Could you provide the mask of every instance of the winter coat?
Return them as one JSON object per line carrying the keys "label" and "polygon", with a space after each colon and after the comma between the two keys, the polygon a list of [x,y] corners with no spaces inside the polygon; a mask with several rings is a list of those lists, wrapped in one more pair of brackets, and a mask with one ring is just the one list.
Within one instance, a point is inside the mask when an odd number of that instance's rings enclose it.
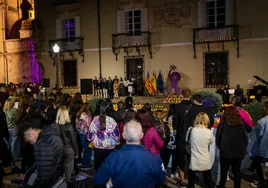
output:
{"label": "winter coat", "polygon": [[156,130],[155,127],[152,127],[148,129],[146,133],[144,133],[144,135],[142,139],[142,142],[146,149],[157,155],[160,155],[160,149],[164,146],[164,142]]}
{"label": "winter coat", "polygon": [[242,124],[243,125],[232,126],[228,125],[226,121],[223,121],[223,122],[219,124],[216,135],[216,144],[220,151],[220,154],[221,158],[228,159],[243,159],[246,154],[247,150],[248,142],[248,136],[246,132],[245,126]]}
{"label": "winter coat", "polygon": [[62,176],[63,172],[64,156],[64,150],[63,143],[56,129],[49,127],[44,127],[41,131],[35,145],[36,169],[37,167],[37,177],[34,184],[34,187],[43,188],[47,188],[49,187]]}
{"label": "winter coat", "polygon": [[259,156],[268,159],[268,127],[268,115],[265,117],[264,117],[258,121],[258,122],[256,130],[257,141],[258,145],[257,150],[257,156]]}

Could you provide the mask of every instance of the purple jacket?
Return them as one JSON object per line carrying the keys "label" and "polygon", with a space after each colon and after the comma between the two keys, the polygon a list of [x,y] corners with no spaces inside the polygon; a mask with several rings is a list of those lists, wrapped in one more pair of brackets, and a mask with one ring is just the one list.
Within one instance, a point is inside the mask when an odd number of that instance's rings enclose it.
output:
{"label": "purple jacket", "polygon": [[155,128],[156,127],[152,127],[150,128],[149,128],[142,139],[142,142],[146,149],[159,156],[160,156],[160,149],[164,146],[164,142],[160,136]]}

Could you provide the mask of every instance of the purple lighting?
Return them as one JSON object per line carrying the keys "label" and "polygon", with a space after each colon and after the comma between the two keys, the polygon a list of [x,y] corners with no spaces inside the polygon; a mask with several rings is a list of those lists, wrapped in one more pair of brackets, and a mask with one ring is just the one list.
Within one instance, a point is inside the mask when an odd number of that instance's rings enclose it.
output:
{"label": "purple lighting", "polygon": [[32,83],[40,84],[42,81],[42,69],[37,59],[36,58],[34,51],[34,44],[32,39],[29,39],[29,45],[31,53],[29,59],[31,63],[31,77]]}

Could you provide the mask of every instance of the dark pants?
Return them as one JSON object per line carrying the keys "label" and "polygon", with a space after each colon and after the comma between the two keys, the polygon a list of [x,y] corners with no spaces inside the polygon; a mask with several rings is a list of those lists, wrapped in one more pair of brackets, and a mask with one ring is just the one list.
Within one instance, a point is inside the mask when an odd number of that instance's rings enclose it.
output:
{"label": "dark pants", "polygon": [[72,147],[65,147],[64,150],[64,172],[66,180],[68,183],[71,179],[71,176],[74,169],[74,151]]}
{"label": "dark pants", "polygon": [[98,88],[96,87],[94,87],[94,96],[98,96]]}
{"label": "dark pants", "polygon": [[263,170],[261,164],[263,160],[263,158],[259,156],[256,156],[253,160],[253,161],[250,168],[251,171],[255,171],[256,169],[257,175],[257,176],[259,179],[260,184],[264,183],[265,181],[263,173]]}
{"label": "dark pants", "polygon": [[232,170],[234,177],[234,188],[240,188],[241,184],[241,176],[240,171],[241,167],[242,159],[225,159],[221,158],[220,160],[221,176],[220,181],[219,188],[224,188],[226,183],[228,172],[231,166]]}
{"label": "dark pants", "polygon": [[177,170],[177,157],[176,152],[177,154],[176,150],[172,150],[168,149],[165,145],[160,151],[160,155],[162,160],[164,164],[165,169],[167,169],[169,162],[170,157],[172,154],[172,161],[171,174],[175,174]]}
{"label": "dark pants", "polygon": [[[211,170],[209,170],[205,171],[199,172],[202,173],[204,180],[206,184],[207,188],[213,188],[215,187],[213,181],[211,177]],[[188,188],[193,188],[195,187],[196,173],[198,172],[194,171],[193,171],[189,169],[188,174]]]}
{"label": "dark pants", "polygon": [[0,187],[2,187],[3,182],[4,170],[1,164],[0,165]]}
{"label": "dark pants", "polygon": [[23,174],[26,173],[27,170],[32,167],[35,163],[34,149],[32,145],[30,143],[26,143],[28,142],[22,140],[21,143],[21,155],[22,159],[21,164],[21,169]]}
{"label": "dark pants", "polygon": [[111,98],[112,99],[114,94],[113,93],[113,89],[108,89],[108,94],[110,99]]}
{"label": "dark pants", "polygon": [[83,146],[84,152],[82,161],[82,165],[89,166],[90,164],[92,153],[92,149],[88,147],[89,145],[89,141],[87,139],[85,134],[79,134],[80,142]]}
{"label": "dark pants", "polygon": [[99,149],[95,148],[94,149],[94,168],[96,172],[98,169],[109,155],[109,154],[113,152],[114,150]]}

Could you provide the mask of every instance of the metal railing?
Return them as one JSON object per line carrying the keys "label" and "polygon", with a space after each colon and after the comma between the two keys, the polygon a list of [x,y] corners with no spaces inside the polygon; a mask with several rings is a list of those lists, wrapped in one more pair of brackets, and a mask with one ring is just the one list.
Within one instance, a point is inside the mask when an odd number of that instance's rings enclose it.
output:
{"label": "metal railing", "polygon": [[53,52],[53,47],[56,43],[60,48],[60,51],[63,52],[68,52],[79,51],[83,51],[83,44],[84,38],[78,37],[74,38],[68,38],[52,40],[49,40],[49,52]]}

